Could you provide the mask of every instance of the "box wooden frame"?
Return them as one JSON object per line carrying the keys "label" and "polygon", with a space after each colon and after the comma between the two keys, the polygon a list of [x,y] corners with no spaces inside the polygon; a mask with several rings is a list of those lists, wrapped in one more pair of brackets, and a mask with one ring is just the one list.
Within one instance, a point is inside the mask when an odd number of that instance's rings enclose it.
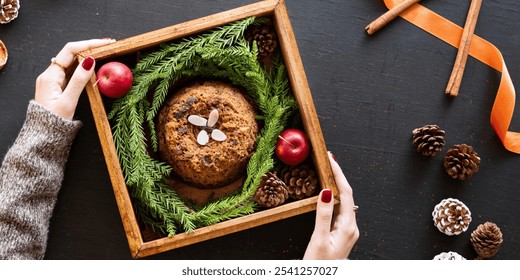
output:
{"label": "box wooden frame", "polygon": [[[118,41],[112,44],[82,52],[78,57],[78,61],[83,57],[90,56],[97,60],[105,60],[128,54],[166,42],[203,32],[226,24],[253,16],[269,16],[273,18],[279,41],[280,47],[288,73],[291,88],[299,107],[303,124],[312,145],[312,155],[322,188],[331,188],[336,195],[337,190],[327,153],[327,150],[314,104],[285,4],[283,0],[265,0],[259,2],[160,29]],[[88,97],[104,155],[116,200],[130,249],[133,258],[141,258],[233,233],[312,211],[316,209],[317,196],[285,204],[271,209],[265,210],[198,229],[191,233],[182,233],[145,242],[134,211],[131,198],[127,189],[116,151],[109,122],[102,98],[95,84],[94,75],[86,86]]]}

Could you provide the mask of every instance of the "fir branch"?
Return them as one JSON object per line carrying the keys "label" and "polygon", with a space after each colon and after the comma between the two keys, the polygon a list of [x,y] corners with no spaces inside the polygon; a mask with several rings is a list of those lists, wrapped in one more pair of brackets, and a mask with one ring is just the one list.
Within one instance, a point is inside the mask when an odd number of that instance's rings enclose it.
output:
{"label": "fir branch", "polygon": [[217,46],[221,48],[225,48],[234,44],[236,40],[243,38],[243,35],[248,26],[254,23],[256,18],[252,17],[219,28],[212,32],[200,35],[199,37],[188,39],[182,42],[168,45],[162,48],[162,50],[155,52],[139,61],[134,70],[134,74],[138,74],[141,72],[148,71],[148,69],[162,60],[171,56],[171,57],[168,63],[171,63],[177,59],[175,55],[170,56],[173,54],[188,54],[202,48],[206,45],[210,45]]}

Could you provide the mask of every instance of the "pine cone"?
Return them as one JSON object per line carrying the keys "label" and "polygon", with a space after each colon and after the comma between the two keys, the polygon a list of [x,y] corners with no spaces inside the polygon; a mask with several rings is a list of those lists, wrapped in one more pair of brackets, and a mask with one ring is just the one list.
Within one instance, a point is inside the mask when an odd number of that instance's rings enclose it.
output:
{"label": "pine cone", "polygon": [[20,7],[19,0],[1,0],[0,3],[0,23],[2,24],[6,24],[18,17],[18,11]]}
{"label": "pine cone", "polygon": [[494,223],[490,222],[486,222],[486,223],[479,225],[471,234],[470,240],[473,246],[479,257],[484,259],[489,258],[495,256],[503,242],[502,233],[499,227]]}
{"label": "pine cone", "polygon": [[480,163],[480,158],[477,153],[473,149],[473,147],[465,144],[458,144],[451,147],[446,153],[444,159],[444,166],[447,173],[454,179],[464,180],[471,177],[474,174],[478,172]]}
{"label": "pine cone", "polygon": [[318,179],[315,171],[307,165],[303,164],[295,166],[288,166],[283,169],[281,173],[281,177],[283,181],[284,181],[288,188],[290,197],[294,199],[301,199],[312,196],[318,187]]}
{"label": "pine cone", "polygon": [[259,186],[253,197],[254,201],[261,206],[269,208],[275,207],[280,205],[286,201],[289,196],[287,187],[285,183],[276,176],[276,173],[269,172],[263,175]]}
{"label": "pine cone", "polygon": [[413,142],[414,147],[417,152],[424,156],[428,156],[433,157],[439,154],[443,148],[445,144],[445,131],[440,129],[438,125],[426,125],[422,127],[414,129],[412,132]]}
{"label": "pine cone", "polygon": [[455,252],[450,251],[448,252],[444,252],[437,255],[432,259],[434,260],[467,260],[463,256]]}
{"label": "pine cone", "polygon": [[261,60],[269,56],[276,50],[278,45],[276,33],[273,29],[271,24],[265,22],[265,24],[253,26],[246,37],[249,42],[255,41],[257,45],[258,49],[258,59]]}
{"label": "pine cone", "polygon": [[467,206],[462,202],[457,199],[449,198],[448,199],[444,199],[438,204],[434,207],[434,211],[432,213],[434,224],[439,230],[447,235],[458,235],[467,230],[472,219],[471,217],[471,213]]}

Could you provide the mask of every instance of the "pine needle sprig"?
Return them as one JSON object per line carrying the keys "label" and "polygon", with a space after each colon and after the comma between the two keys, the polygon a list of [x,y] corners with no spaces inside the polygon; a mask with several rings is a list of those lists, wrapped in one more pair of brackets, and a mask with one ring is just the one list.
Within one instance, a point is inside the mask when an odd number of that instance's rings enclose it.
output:
{"label": "pine needle sprig", "polygon": [[234,44],[237,39],[243,38],[244,33],[248,26],[249,26],[255,22],[255,17],[251,17],[226,26],[224,26],[219,28],[212,32],[200,35],[200,36],[183,40],[182,42],[170,44],[163,47],[162,50],[156,52],[140,60],[136,66],[133,74],[138,74],[144,71],[149,71],[150,67],[156,64],[166,58],[171,57],[166,63],[171,63],[178,59],[183,55],[192,54],[195,50],[203,48],[206,45],[220,46],[221,48],[225,48]]}
{"label": "pine needle sprig", "polygon": [[142,184],[140,188],[133,188],[132,196],[135,197],[142,198],[139,200],[140,205],[139,212],[141,217],[146,217],[149,221],[153,221],[153,227],[171,235],[176,234],[166,229],[173,228],[177,229],[177,225],[180,225],[184,231],[189,232],[193,231],[196,227],[190,219],[187,219],[191,210],[185,206],[180,197],[173,191],[169,189],[163,184],[154,182],[153,184],[150,183]]}

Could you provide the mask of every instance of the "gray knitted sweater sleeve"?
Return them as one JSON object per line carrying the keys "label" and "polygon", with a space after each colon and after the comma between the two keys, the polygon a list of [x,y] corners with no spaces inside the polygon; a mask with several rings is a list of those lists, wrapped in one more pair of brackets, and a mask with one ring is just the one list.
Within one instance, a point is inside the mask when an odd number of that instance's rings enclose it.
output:
{"label": "gray knitted sweater sleeve", "polygon": [[81,126],[81,122],[66,120],[52,113],[34,101],[30,101],[28,108],[25,122],[16,140],[5,156],[0,171],[0,259],[43,259],[46,248],[49,223],[63,178],[64,170],[72,142]]}

